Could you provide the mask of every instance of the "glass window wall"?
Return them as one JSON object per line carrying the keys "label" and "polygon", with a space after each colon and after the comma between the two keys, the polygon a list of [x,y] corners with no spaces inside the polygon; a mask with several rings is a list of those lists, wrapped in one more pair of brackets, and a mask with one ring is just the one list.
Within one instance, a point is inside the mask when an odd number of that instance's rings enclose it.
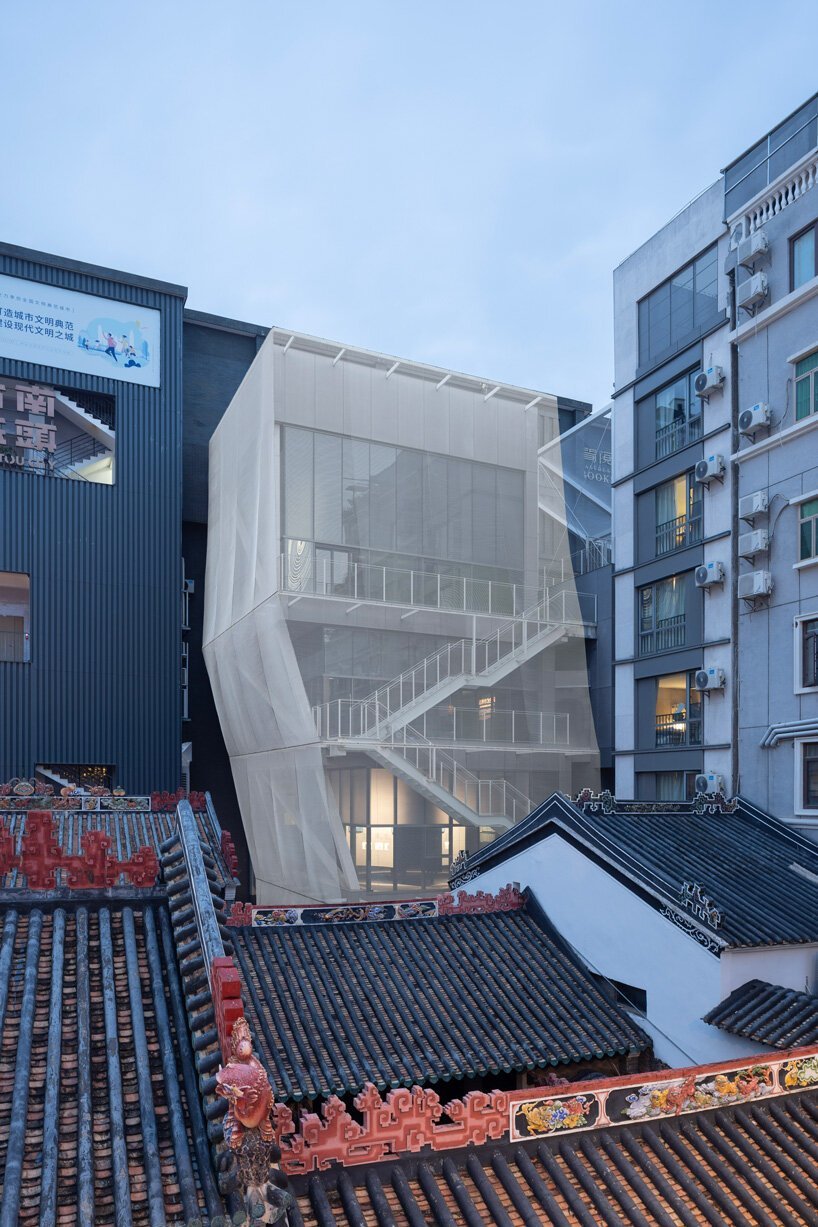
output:
{"label": "glass window wall", "polygon": [[717,298],[718,278],[717,246],[714,245],[645,297],[638,305],[639,367],[655,364],[662,356],[674,352],[718,321],[719,315]]}
{"label": "glass window wall", "polygon": [[504,574],[522,570],[524,513],[523,506],[524,476],[519,471],[285,425],[282,429],[282,521],[284,538],[327,546],[345,546],[356,551],[379,551],[391,560],[395,554],[423,560],[453,561],[502,568]]}

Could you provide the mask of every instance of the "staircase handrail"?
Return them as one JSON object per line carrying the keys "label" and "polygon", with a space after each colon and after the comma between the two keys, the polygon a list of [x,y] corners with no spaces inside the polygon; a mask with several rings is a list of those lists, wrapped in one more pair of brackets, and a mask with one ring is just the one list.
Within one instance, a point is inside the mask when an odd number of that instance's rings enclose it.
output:
{"label": "staircase handrail", "polygon": [[[384,697],[397,688],[400,701],[394,711],[403,707],[404,681],[412,680],[410,701],[447,679],[456,675],[478,676],[557,627],[586,625],[590,619],[583,616],[579,600],[583,596],[595,602],[596,596],[565,589],[559,593],[547,595],[517,617],[506,620],[495,632],[482,638],[456,640],[428,655],[415,665],[358,701],[363,712],[372,711],[378,717],[382,706],[390,716],[393,712]],[[566,617],[566,595],[576,598],[577,617]],[[562,603],[562,616],[551,616],[551,606],[556,603]],[[414,679],[422,670],[423,684],[418,693]],[[366,729],[379,727],[381,720],[377,718],[374,723],[367,719]],[[510,633],[511,641],[506,650],[501,652],[501,645]],[[534,622],[538,630],[529,636],[528,625]],[[446,669],[441,673],[440,662],[446,659]],[[459,663],[453,672],[452,656]],[[521,634],[520,643],[515,639],[518,629]],[[430,685],[428,680],[430,675],[435,679]]]}

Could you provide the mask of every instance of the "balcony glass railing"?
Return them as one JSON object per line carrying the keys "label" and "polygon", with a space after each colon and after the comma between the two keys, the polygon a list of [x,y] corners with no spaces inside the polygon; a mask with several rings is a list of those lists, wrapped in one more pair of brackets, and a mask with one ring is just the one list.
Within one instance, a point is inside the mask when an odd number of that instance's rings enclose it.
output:
{"label": "balcony glass railing", "polygon": [[663,748],[685,746],[698,746],[702,744],[702,724],[701,717],[690,717],[679,714],[670,713],[657,715],[655,719],[655,742],[656,748]]}
{"label": "balcony glass railing", "polygon": [[539,599],[542,592],[527,585],[447,574],[441,574],[373,564],[317,558],[311,544],[285,540],[285,550],[280,559],[280,590],[285,593],[377,602],[413,607],[512,617],[519,615]]}
{"label": "balcony glass railing", "polygon": [[702,432],[702,418],[700,414],[692,417],[671,422],[664,426],[657,428],[655,438],[655,459],[662,459],[678,451],[689,444],[701,438]]}
{"label": "balcony glass railing", "polygon": [[667,650],[684,646],[686,639],[686,619],[684,613],[673,617],[658,621],[656,627],[651,629],[640,632],[640,654],[644,655]]}
{"label": "balcony glass railing", "polygon": [[662,555],[700,542],[702,538],[702,515],[701,508],[697,507],[690,516],[684,515],[658,525],[656,531],[656,555]]}

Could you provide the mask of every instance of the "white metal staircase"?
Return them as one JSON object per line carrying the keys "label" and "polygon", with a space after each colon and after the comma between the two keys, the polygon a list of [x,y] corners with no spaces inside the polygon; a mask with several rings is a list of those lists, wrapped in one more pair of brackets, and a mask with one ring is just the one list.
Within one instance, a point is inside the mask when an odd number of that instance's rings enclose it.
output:
{"label": "white metal staircase", "polygon": [[547,647],[571,635],[587,635],[590,618],[583,616],[579,595],[572,590],[565,589],[548,595],[519,616],[510,619],[488,637],[456,640],[433,653],[365,698],[349,703],[345,708],[344,729],[335,728],[333,704],[318,705],[313,712],[319,734],[325,740],[361,741],[383,740],[409,724],[463,686],[492,686]]}
{"label": "white metal staircase", "polygon": [[508,826],[526,816],[531,810],[531,800],[504,779],[481,779],[450,755],[409,725],[464,685],[493,685],[548,646],[571,635],[587,635],[596,615],[589,616],[594,598],[583,597],[583,611],[578,594],[568,589],[550,593],[520,616],[510,619],[489,637],[457,640],[432,654],[362,700],[323,704],[312,708],[317,730],[324,744],[359,750],[407,782],[420,794],[457,819],[479,825]]}

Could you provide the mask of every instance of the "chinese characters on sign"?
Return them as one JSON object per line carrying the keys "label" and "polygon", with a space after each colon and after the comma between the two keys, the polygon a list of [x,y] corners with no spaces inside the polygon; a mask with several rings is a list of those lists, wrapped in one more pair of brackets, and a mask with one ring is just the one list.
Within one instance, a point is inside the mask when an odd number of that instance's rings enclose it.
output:
{"label": "chinese characters on sign", "polygon": [[583,450],[584,476],[586,480],[610,484],[611,476],[611,452],[599,450],[592,447],[585,447]]}
{"label": "chinese characters on sign", "polygon": [[68,290],[55,286],[0,274],[0,356],[13,359],[151,387],[159,387],[161,314],[155,309]]}
{"label": "chinese characters on sign", "polygon": [[0,463],[29,469],[42,471],[46,469],[56,448],[56,425],[54,421],[54,394],[51,389],[27,384],[12,385],[0,383]]}

